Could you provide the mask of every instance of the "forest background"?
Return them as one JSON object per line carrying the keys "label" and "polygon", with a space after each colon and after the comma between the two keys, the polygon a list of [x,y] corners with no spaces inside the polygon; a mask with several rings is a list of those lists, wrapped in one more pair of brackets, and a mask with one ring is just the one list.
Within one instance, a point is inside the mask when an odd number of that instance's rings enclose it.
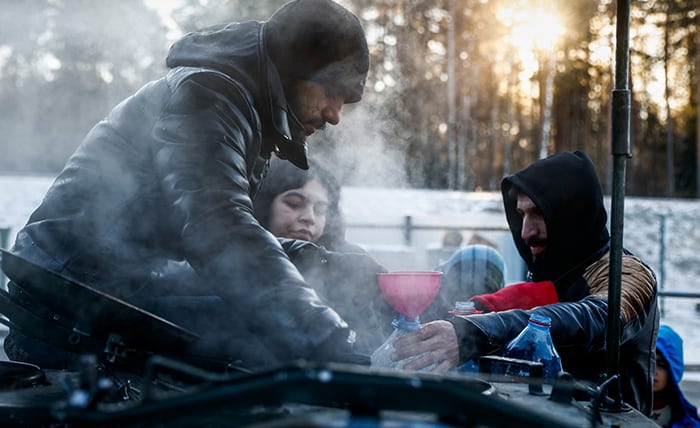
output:
{"label": "forest background", "polygon": [[[595,161],[606,193],[610,193],[612,182],[610,99],[614,84],[616,2],[609,0],[342,0],[342,4],[357,13],[367,33],[372,63],[362,103],[346,106],[342,123],[310,139],[310,153],[333,164],[344,185],[382,186],[475,191],[496,191],[503,176],[549,154],[565,150],[585,150]],[[163,75],[169,45],[185,32],[224,22],[266,19],[284,1],[256,0],[34,0],[28,1],[0,0],[0,170],[0,174],[56,174],[86,134],[111,108],[147,82]],[[641,196],[700,198],[700,0],[648,0],[632,2],[630,34],[631,143],[632,155],[627,168],[627,194]]]}

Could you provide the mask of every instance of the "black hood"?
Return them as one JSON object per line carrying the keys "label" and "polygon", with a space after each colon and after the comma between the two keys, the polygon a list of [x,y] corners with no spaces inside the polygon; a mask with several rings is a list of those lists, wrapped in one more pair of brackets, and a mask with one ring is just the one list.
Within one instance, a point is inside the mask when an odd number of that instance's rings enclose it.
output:
{"label": "black hood", "polygon": [[227,75],[241,84],[242,88],[252,96],[255,109],[259,112],[262,123],[263,136],[270,149],[278,152],[281,156],[303,169],[308,169],[306,146],[305,142],[297,142],[292,139],[288,109],[288,105],[278,71],[270,59],[265,48],[263,32],[264,23],[255,21],[220,25],[187,34],[173,44],[166,59],[166,65],[171,68],[182,66],[189,67],[214,69]]}
{"label": "black hood", "polygon": [[260,44],[262,25],[256,22],[236,23],[215,26],[187,34],[173,44],[166,59],[166,65],[171,68],[180,66],[193,67],[202,67],[218,70],[240,82],[255,98],[256,107],[260,107],[265,95],[270,96],[265,90],[267,86],[260,84],[265,81],[263,73],[264,69],[261,59]]}
{"label": "black hood", "polygon": [[[526,263],[535,281],[550,280],[555,282],[565,274],[582,265],[587,265],[592,257],[600,257],[608,245],[610,236],[606,225],[607,217],[601,188],[594,165],[585,153],[578,151],[560,153],[538,161],[518,172],[503,179],[501,186],[506,216],[515,243],[521,256]],[[521,237],[522,219],[516,210],[517,190],[528,196],[540,210],[544,218],[547,230],[547,246],[546,259],[535,267],[530,249]]]}

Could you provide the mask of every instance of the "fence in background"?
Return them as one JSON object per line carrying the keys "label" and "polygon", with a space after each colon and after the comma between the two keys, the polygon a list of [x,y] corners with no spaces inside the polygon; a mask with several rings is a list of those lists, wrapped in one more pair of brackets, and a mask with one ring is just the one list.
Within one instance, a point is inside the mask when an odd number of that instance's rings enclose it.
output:
{"label": "fence in background", "polygon": [[434,222],[416,221],[415,217],[410,215],[406,215],[400,224],[380,224],[364,222],[353,222],[346,225],[348,229],[354,228],[371,229],[389,229],[400,230],[403,237],[403,245],[410,246],[413,244],[413,239],[416,231],[442,231],[450,229],[463,231],[482,232],[508,232],[509,230],[507,226],[487,225],[477,225],[471,224],[449,223],[437,224]]}
{"label": "fence in background", "polygon": [[[374,232],[381,230],[394,231],[400,233],[403,246],[408,247],[416,246],[416,233],[425,231],[439,233],[448,230],[458,230],[462,232],[498,233],[509,232],[508,226],[492,221],[484,221],[482,216],[478,219],[467,218],[462,222],[453,218],[447,220],[434,217],[430,218],[405,215],[400,222],[392,224],[380,224],[368,222],[355,222],[349,221],[346,226],[348,230],[359,229],[368,230]],[[700,299],[700,291],[675,291],[665,290],[666,224],[666,219],[665,215],[659,215],[659,257],[657,270],[659,289],[659,296],[663,298],[683,298]],[[9,248],[10,228],[0,226],[0,248],[5,249]],[[6,279],[4,274],[0,268],[0,286],[4,286]],[[663,315],[664,303],[665,299],[662,299],[660,307]],[[700,312],[700,303],[698,308]],[[509,258],[506,253],[505,257]]]}
{"label": "fence in background", "polygon": [[[483,233],[496,232],[507,232],[510,237],[508,226],[495,223],[471,218],[465,218],[464,222],[451,218],[447,221],[442,220],[438,217],[420,217],[405,215],[401,221],[393,224],[381,224],[366,222],[356,222],[348,221],[347,228],[349,232],[355,229],[362,229],[376,232],[381,230],[396,231],[400,232],[403,246],[408,247],[416,246],[416,232],[427,231],[437,233],[447,230],[458,230],[464,232],[479,232]],[[658,240],[659,256],[657,272],[657,276],[660,301],[660,309],[663,316],[665,300],[671,298],[700,299],[700,291],[687,290],[679,291],[665,290],[666,234],[666,215],[659,215],[659,223]],[[700,313],[700,302],[696,310]],[[506,259],[510,258],[503,255]]]}
{"label": "fence in background", "polygon": [[477,236],[491,242],[501,253],[506,264],[506,283],[521,282],[524,278],[524,264],[518,254],[504,218],[490,212],[457,216],[441,215],[405,215],[379,221],[354,219],[349,216],[346,221],[347,239],[362,246],[381,264],[390,270],[416,270],[433,269],[446,260],[453,253],[455,246],[450,246],[452,251],[441,244],[446,231],[457,231],[464,235],[462,245]]}

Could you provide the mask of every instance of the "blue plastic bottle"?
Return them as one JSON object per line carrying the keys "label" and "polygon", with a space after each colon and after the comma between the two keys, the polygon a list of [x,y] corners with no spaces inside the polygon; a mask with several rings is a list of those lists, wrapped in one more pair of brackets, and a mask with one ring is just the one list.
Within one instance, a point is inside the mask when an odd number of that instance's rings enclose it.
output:
{"label": "blue plastic bottle", "polygon": [[549,380],[556,379],[557,375],[562,369],[561,360],[553,344],[550,332],[551,322],[551,318],[542,315],[534,314],[530,316],[527,326],[512,340],[506,346],[503,355],[507,357],[543,363],[543,378]]}

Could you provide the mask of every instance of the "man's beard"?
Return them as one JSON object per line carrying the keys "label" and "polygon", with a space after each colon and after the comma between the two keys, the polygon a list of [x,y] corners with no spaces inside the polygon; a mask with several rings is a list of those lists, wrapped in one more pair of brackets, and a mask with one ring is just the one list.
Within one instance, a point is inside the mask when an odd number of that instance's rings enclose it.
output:
{"label": "man's beard", "polygon": [[546,245],[547,243],[546,239],[533,238],[526,241],[526,245],[529,247],[536,246],[545,246],[545,250],[537,254],[531,252],[533,263],[536,266],[540,266],[545,263],[547,258],[546,253],[547,255],[547,249]]}
{"label": "man's beard", "polygon": [[298,141],[305,141],[305,134],[303,124],[300,119],[296,115],[293,107],[290,103],[287,106],[288,118],[292,120],[288,120],[288,124],[292,138]]}
{"label": "man's beard", "polygon": [[[288,124],[292,137],[298,141],[304,141],[307,137],[306,132],[304,128],[304,124],[300,118],[296,114],[293,106],[290,102],[287,107],[288,117],[289,119]],[[310,122],[316,131],[321,131],[326,129],[327,125],[322,119],[317,119]]]}
{"label": "man's beard", "polygon": [[541,253],[532,255],[533,263],[536,266],[541,266],[545,263],[547,258],[545,251]]}

